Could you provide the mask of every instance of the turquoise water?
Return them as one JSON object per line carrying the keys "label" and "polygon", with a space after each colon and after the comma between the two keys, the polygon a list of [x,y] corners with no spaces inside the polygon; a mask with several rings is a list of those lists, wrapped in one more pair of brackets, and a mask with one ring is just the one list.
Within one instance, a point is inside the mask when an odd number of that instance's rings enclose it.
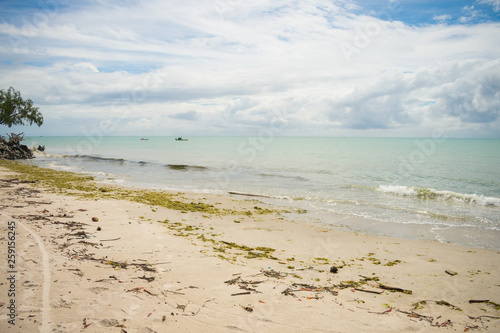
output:
{"label": "turquoise water", "polygon": [[500,139],[446,139],[442,137],[424,139],[379,138],[300,138],[278,137],[190,137],[188,141],[177,142],[171,137],[149,137],[147,141],[136,137],[39,137],[25,139],[28,146],[45,145],[48,156],[40,156],[29,162],[58,169],[91,173],[106,182],[141,187],[226,194],[230,191],[262,195],[259,199],[277,205],[288,205],[305,209],[309,213],[290,216],[325,225],[396,237],[434,240],[475,247],[500,248]]}

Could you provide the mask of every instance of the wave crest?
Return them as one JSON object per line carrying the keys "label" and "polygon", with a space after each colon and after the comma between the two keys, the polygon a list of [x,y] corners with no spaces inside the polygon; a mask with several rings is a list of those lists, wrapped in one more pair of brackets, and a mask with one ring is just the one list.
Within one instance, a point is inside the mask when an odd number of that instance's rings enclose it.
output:
{"label": "wave crest", "polygon": [[420,187],[412,187],[400,185],[381,185],[377,187],[377,191],[392,194],[403,196],[410,196],[425,200],[439,199],[444,200],[454,200],[465,203],[482,205],[485,206],[500,206],[500,198],[486,196],[479,194],[471,194],[459,193],[451,191],[437,190],[432,188]]}

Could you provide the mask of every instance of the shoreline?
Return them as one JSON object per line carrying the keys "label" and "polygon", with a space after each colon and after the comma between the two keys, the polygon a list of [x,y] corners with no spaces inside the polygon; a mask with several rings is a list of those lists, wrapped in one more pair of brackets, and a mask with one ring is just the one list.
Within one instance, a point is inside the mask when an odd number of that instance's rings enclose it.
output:
{"label": "shoreline", "polygon": [[[1,227],[2,271],[7,271],[8,221],[16,221],[17,284],[16,289],[17,316],[15,326],[8,325],[7,302],[0,307],[0,329],[10,331],[37,332],[40,328],[63,332],[71,331],[94,332],[150,332],[175,331],[312,332],[373,332],[428,331],[446,327],[460,330],[499,331],[500,325],[500,286],[497,279],[500,268],[500,251],[456,246],[435,242],[372,236],[322,227],[309,223],[284,219],[281,208],[268,206],[255,198],[247,199],[200,193],[170,193],[162,197],[155,191],[130,190],[117,186],[91,186],[85,182],[74,181],[77,187],[56,190],[42,180],[12,181],[6,177],[16,175],[0,166]],[[0,294],[8,295],[7,283],[0,285]],[[42,240],[48,261],[33,234]],[[62,182],[64,173],[53,171],[52,176],[58,174]],[[48,268],[51,276],[46,278]]]}
{"label": "shoreline", "polygon": [[[425,240],[437,240],[442,243],[500,250],[497,240],[500,236],[497,214],[500,201],[496,197],[454,192],[442,189],[397,185],[354,186],[355,190],[336,188],[330,195],[326,192],[317,196],[305,193],[267,191],[236,182],[235,186],[219,187],[210,180],[226,174],[227,170],[204,166],[177,164],[146,163],[140,167],[145,177],[140,176],[129,170],[129,166],[122,170],[121,162],[128,164],[126,160],[110,158],[92,157],[98,160],[111,161],[111,165],[95,165],[87,171],[81,170],[82,166],[53,161],[50,157],[42,163],[32,163],[59,170],[79,172],[94,176],[104,184],[176,192],[211,193],[225,195],[233,193],[246,193],[248,197],[263,195],[261,200],[271,205],[300,207],[307,213],[286,216],[291,219],[301,219],[322,225],[374,235],[382,235],[398,238]],[[341,214],[351,223],[345,226],[330,222],[332,214]],[[129,160],[134,169],[139,160]],[[119,169],[114,169],[117,161],[121,163]],[[111,168],[108,173],[103,172],[105,166]],[[166,167],[170,174],[163,174]],[[162,181],[167,178],[168,185]]]}

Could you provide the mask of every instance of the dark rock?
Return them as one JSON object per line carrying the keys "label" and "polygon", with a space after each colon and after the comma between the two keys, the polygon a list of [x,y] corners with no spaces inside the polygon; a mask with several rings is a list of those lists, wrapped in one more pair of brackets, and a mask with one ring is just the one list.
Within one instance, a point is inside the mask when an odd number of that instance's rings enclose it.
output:
{"label": "dark rock", "polygon": [[23,133],[17,134],[12,133],[9,136],[9,140],[7,140],[3,137],[0,137],[0,158],[12,160],[21,159],[30,159],[34,157],[32,151],[25,145],[21,145],[20,143],[23,139]]}
{"label": "dark rock", "polygon": [[338,272],[338,268],[334,266],[333,265],[330,269],[330,272],[333,273],[337,273]]}

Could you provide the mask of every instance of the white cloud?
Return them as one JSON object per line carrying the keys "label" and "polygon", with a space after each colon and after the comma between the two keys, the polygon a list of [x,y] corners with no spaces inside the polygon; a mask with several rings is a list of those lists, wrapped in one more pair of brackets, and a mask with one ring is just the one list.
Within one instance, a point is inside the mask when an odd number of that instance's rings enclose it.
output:
{"label": "white cloud", "polygon": [[463,14],[464,12],[464,16],[462,16],[459,18],[459,22],[464,23],[470,22],[482,16],[484,16],[483,15],[480,10],[475,9],[475,7],[473,6],[464,6],[462,9]]}
{"label": "white cloud", "polygon": [[[397,21],[384,21],[370,16],[351,14],[349,1],[228,1],[200,2],[185,0],[172,2],[148,1],[119,6],[106,2],[88,3],[79,9],[60,11],[44,24],[27,30],[22,26],[6,23],[0,24],[0,59],[17,58],[9,64],[0,64],[2,86],[14,86],[39,104],[47,122],[64,120],[66,127],[75,118],[75,128],[82,124],[82,119],[95,119],[84,123],[88,126],[110,118],[121,124],[107,134],[136,134],[152,133],[164,135],[182,125],[183,133],[241,134],[254,133],[278,121],[283,125],[280,132],[287,135],[316,134],[360,135],[360,133],[392,135],[416,135],[424,133],[450,119],[467,136],[478,126],[489,127],[490,133],[500,132],[497,103],[485,86],[496,87],[499,77],[494,65],[498,65],[500,47],[496,41],[500,31],[500,23],[411,27]],[[14,49],[2,35],[16,37],[20,42]],[[437,22],[451,20],[448,15],[434,17]],[[471,6],[466,9],[468,18],[475,14],[475,9]],[[350,47],[349,57],[342,51],[342,45]]]}
{"label": "white cloud", "polygon": [[494,12],[499,12],[500,10],[500,0],[477,0],[476,2],[480,4],[492,5]]}
{"label": "white cloud", "polygon": [[452,19],[452,16],[447,14],[444,14],[440,15],[435,15],[433,16],[433,20],[439,22],[439,23],[443,23]]}
{"label": "white cloud", "polygon": [[86,62],[84,63],[79,63],[72,66],[74,70],[81,72],[94,73],[98,73],[99,71],[95,66],[90,63]]}
{"label": "white cloud", "polygon": [[445,118],[458,120],[462,125],[471,124],[484,124],[497,121],[500,117],[500,91],[493,89],[500,85],[500,60],[488,62],[464,60],[466,61],[438,62],[428,67],[422,67],[411,73],[389,72],[367,85],[359,87],[350,93],[332,102],[331,119],[341,120],[342,127],[361,128],[394,128],[408,126],[420,126],[424,124],[439,124],[439,120]]}

